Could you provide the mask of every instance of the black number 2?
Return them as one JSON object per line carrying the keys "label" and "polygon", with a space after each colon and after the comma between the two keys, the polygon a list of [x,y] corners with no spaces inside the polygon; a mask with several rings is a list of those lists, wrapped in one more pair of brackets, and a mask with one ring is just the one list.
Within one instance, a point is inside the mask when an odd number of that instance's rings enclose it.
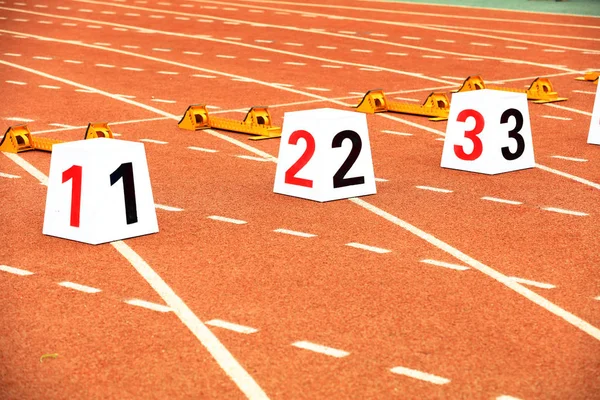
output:
{"label": "black number 2", "polygon": [[133,169],[131,161],[120,165],[110,176],[111,187],[113,185],[122,178],[123,180],[123,187],[126,216],[127,225],[139,222],[138,221],[136,200]]}
{"label": "black number 2", "polygon": [[344,130],[335,135],[332,142],[332,148],[340,148],[345,139],[350,139],[352,143],[352,147],[347,158],[333,177],[333,187],[337,188],[355,185],[364,184],[365,182],[364,176],[346,178],[345,176],[356,161],[362,149],[362,142],[358,133],[351,130]]}
{"label": "black number 2", "polygon": [[510,108],[503,112],[501,116],[500,123],[503,124],[507,123],[511,115],[515,120],[515,128],[509,131],[509,137],[516,140],[517,144],[517,148],[515,152],[511,153],[508,146],[504,147],[501,149],[503,157],[507,160],[510,161],[517,159],[522,155],[525,149],[525,143],[522,135],[519,134],[519,133],[523,126],[523,117],[522,113],[518,109]]}

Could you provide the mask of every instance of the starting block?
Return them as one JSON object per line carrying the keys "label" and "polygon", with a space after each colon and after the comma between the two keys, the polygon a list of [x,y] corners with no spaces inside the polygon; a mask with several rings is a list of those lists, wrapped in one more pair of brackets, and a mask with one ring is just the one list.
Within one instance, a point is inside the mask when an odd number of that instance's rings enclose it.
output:
{"label": "starting block", "polygon": [[384,92],[380,89],[368,91],[356,108],[357,111],[365,113],[375,113],[388,111],[414,115],[427,116],[432,121],[440,121],[448,119],[450,105],[450,101],[445,93],[433,92],[428,96],[422,105],[408,103],[392,102],[387,101]]}
{"label": "starting block", "polygon": [[113,138],[113,133],[111,129],[107,123],[89,123],[84,136],[84,140],[98,138]]}
{"label": "starting block", "polygon": [[597,85],[598,79],[598,78],[600,75],[600,71],[589,71],[585,73],[583,77],[578,77],[574,78],[577,80],[584,81],[595,81]]}
{"label": "starting block", "polygon": [[455,92],[464,92],[474,90],[490,89],[494,90],[519,93],[527,93],[527,100],[531,100],[535,103],[545,103],[563,101],[568,99],[559,97],[558,94],[554,89],[550,81],[546,78],[536,78],[532,83],[528,89],[509,88],[501,87],[494,87],[485,85],[485,84],[480,76],[470,76],[465,80],[460,88]]}
{"label": "starting block", "polygon": [[179,128],[193,131],[211,128],[230,131],[252,135],[255,136],[248,139],[253,140],[257,140],[281,137],[281,128],[273,126],[271,117],[267,107],[252,107],[248,112],[243,121],[238,121],[226,118],[210,116],[205,105],[190,105],[187,109],[182,118],[178,124]]}

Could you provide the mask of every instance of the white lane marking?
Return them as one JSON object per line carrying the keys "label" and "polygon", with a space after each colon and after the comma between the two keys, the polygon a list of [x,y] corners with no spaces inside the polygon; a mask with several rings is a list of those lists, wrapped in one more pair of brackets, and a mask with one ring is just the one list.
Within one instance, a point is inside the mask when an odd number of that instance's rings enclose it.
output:
{"label": "white lane marking", "polygon": [[66,23],[61,23],[62,26],[65,26],[74,27],[78,25],[77,23],[65,22]]}
{"label": "white lane marking", "polygon": [[328,46],[324,45],[320,45],[318,46],[317,47],[317,48],[324,49],[337,49],[337,47],[335,46]]}
{"label": "white lane marking", "polygon": [[173,104],[177,102],[174,100],[169,100],[153,98],[151,101],[162,103],[164,103]]}
{"label": "white lane marking", "polygon": [[396,135],[403,136],[413,136],[413,134],[402,132],[395,131],[389,130],[383,130],[380,132],[384,133]]}
{"label": "white lane marking", "polygon": [[306,341],[299,341],[292,343],[292,346],[303,349],[326,355],[338,358],[347,357],[350,353],[343,350],[333,348],[326,346],[321,345]]}
{"label": "white lane marking", "polygon": [[250,11],[248,12],[255,13],[264,13],[264,10],[252,9],[251,9],[247,11]]}
{"label": "white lane marking", "polygon": [[42,56],[34,56],[31,58],[41,60],[50,60],[54,59],[52,57]]}
{"label": "white lane marking", "polygon": [[600,296],[598,296],[593,299],[598,300],[600,301]]}
{"label": "white lane marking", "polygon": [[268,59],[253,58],[249,58],[250,61],[261,62],[265,62],[263,63],[270,62],[272,61]]}
{"label": "white lane marking", "polygon": [[455,43],[455,40],[443,39],[436,39],[436,42],[447,43]]}
{"label": "white lane marking", "polygon": [[359,243],[353,242],[351,242],[346,244],[346,246],[369,251],[374,252],[380,254],[384,254],[389,253],[392,251],[390,250],[381,248],[367,245]]}
{"label": "white lane marking", "polygon": [[58,123],[50,123],[49,126],[53,126],[61,128],[74,129],[78,129],[79,127],[77,126],[64,124]]}
{"label": "white lane marking", "polygon": [[542,115],[543,118],[559,120],[567,121],[571,121],[573,119],[568,117],[563,117],[547,115]]}
{"label": "white lane marking", "polygon": [[550,156],[553,158],[565,160],[577,162],[585,162],[589,161],[587,159],[571,157],[556,155],[552,155],[554,156]]}
{"label": "white lane marking", "polygon": [[109,64],[105,64],[99,63],[94,65],[98,67],[109,68],[113,68],[116,66]]}
{"label": "white lane marking", "polygon": [[82,61],[74,60],[66,60],[68,59],[62,61],[66,63],[76,64],[80,64],[84,63]]}
{"label": "white lane marking", "polygon": [[132,95],[116,94],[116,96],[117,96],[130,99],[136,98],[136,96]]}
{"label": "white lane marking", "polygon": [[0,172],[0,177],[12,179],[22,178],[19,176]]}
{"label": "white lane marking", "polygon": [[299,62],[284,62],[284,64],[290,65],[301,66],[305,66],[306,64],[307,63]]}
{"label": "white lane marking", "polygon": [[255,42],[260,43],[273,43],[273,40],[261,39],[256,39]]}
{"label": "white lane marking", "polygon": [[239,225],[246,224],[247,222],[242,220],[229,218],[220,216],[216,216],[215,215],[211,216],[208,216],[207,218],[218,221],[231,223]]}
{"label": "white lane marking", "polygon": [[140,47],[141,46],[133,45],[122,45],[121,47],[129,49],[139,49]]}
{"label": "white lane marking", "polygon": [[520,50],[527,50],[528,48],[529,47],[519,46],[510,46],[506,45],[508,46],[504,46],[509,49]]}
{"label": "white lane marking", "polygon": [[453,80],[464,81],[465,78],[463,77],[444,76],[441,76],[441,78],[443,78]]}
{"label": "white lane marking", "polygon": [[128,29],[117,27],[113,27],[112,29],[116,31],[120,31],[124,32],[128,31]]}
{"label": "white lane marking", "polygon": [[391,52],[386,52],[387,55],[400,56],[406,56],[409,54],[407,53]]}
{"label": "white lane marking", "polygon": [[114,11],[101,11],[101,14],[110,15],[116,15],[116,12]]}
{"label": "white lane marking", "polygon": [[70,7],[62,6],[57,6],[57,9],[60,10],[68,10],[72,9]]}
{"label": "white lane marking", "polygon": [[166,17],[162,15],[149,15],[149,18],[156,19],[163,19]]}
{"label": "white lane marking", "polygon": [[91,13],[94,11],[90,9],[79,9],[78,11],[80,12]]}
{"label": "white lane marking", "polygon": [[21,85],[19,86],[27,85],[27,82],[11,81],[6,81],[4,82],[9,83],[13,85]]}
{"label": "white lane marking", "polygon": [[223,55],[219,54],[215,56],[219,58],[231,59],[235,59],[236,57],[237,56],[227,55]]}
{"label": "white lane marking", "polygon": [[383,70],[372,68],[359,68],[359,70],[373,72],[380,72]]}
{"label": "white lane marking", "polygon": [[213,75],[197,74],[193,74],[192,77],[196,77],[209,79],[213,79],[217,78],[217,77]]}
{"label": "white lane marking", "polygon": [[238,22],[230,21],[226,21],[222,23],[228,25],[232,25],[236,26],[241,24]]}
{"label": "white lane marking", "polygon": [[132,305],[149,309],[154,311],[163,312],[168,312],[173,311],[170,307],[163,305],[146,301],[145,300],[137,299],[130,299],[123,301],[126,303]]}
{"label": "white lane marking", "polygon": [[60,89],[60,86],[46,85],[39,85],[40,88],[50,89],[54,89],[55,90]]}
{"label": "white lane marking", "polygon": [[588,91],[576,90],[571,91],[574,93],[588,94],[593,95],[597,94],[595,93],[597,92]]}
{"label": "white lane marking", "polygon": [[445,378],[431,374],[416,370],[404,367],[395,367],[390,370],[393,373],[406,376],[435,384],[440,385],[446,384],[450,382],[450,379]]}
{"label": "white lane marking", "polygon": [[407,36],[403,36],[400,38],[404,39],[413,40],[421,40],[421,38],[419,37]]}
{"label": "white lane marking", "polygon": [[13,267],[5,265],[0,265],[0,271],[2,271],[17,275],[24,276],[32,275],[35,273],[26,270]]}
{"label": "white lane marking", "polygon": [[167,48],[152,48],[153,51],[162,52],[171,52],[171,49]]}
{"label": "white lane marking", "polygon": [[20,57],[21,55],[22,54],[16,53],[4,53],[5,56]]}
{"label": "white lane marking", "polygon": [[169,71],[157,71],[158,74],[169,75],[179,75],[179,72]]}
{"label": "white lane marking", "polygon": [[388,180],[383,178],[377,178],[377,177],[373,179],[377,182],[388,182]]}
{"label": "white lane marking", "polygon": [[24,122],[34,122],[34,120],[32,119],[17,117],[6,117],[2,119],[11,121]]}
{"label": "white lane marking", "polygon": [[236,155],[236,157],[240,158],[254,161],[265,162],[270,161],[270,160],[266,158],[250,156],[246,155]]}
{"label": "white lane marking", "polygon": [[492,47],[492,44],[486,43],[475,42],[471,42],[470,44],[476,46],[488,47]]}
{"label": "white lane marking", "polygon": [[228,40],[239,41],[243,40],[239,37],[224,37],[224,39]]}
{"label": "white lane marking", "polygon": [[28,19],[18,18],[14,18],[13,21],[20,22],[26,22],[30,21]]}
{"label": "white lane marking", "polygon": [[[420,238],[435,247],[449,254],[502,284],[584,332],[600,342],[600,329],[525,287],[509,280],[507,276],[484,264],[411,224],[359,198],[352,198],[348,200],[381,217]],[[179,122],[180,117],[136,101],[116,97],[105,91],[91,87],[37,70],[0,60],[0,64],[15,68],[77,87],[86,89],[110,98],[115,98],[128,103]],[[257,389],[266,399],[266,395],[247,372],[237,362],[215,337],[216,341],[231,358],[235,364],[233,369],[227,368],[230,358],[223,360],[212,351],[205,341],[201,339],[203,344],[244,393],[253,393]],[[214,130],[209,129],[205,131],[212,135],[260,156],[270,158],[273,162],[277,162],[277,158],[263,151]],[[30,164],[16,154],[10,153],[3,153],[40,180],[41,183],[47,185],[47,177]],[[537,168],[568,178],[600,190],[600,184],[595,183],[536,163]],[[441,131],[386,114],[379,115],[443,136]],[[123,242],[115,242],[113,246],[117,243],[122,247],[127,247],[148,269],[138,269],[138,272],[150,270],[166,288],[171,290],[143,259]],[[187,313],[198,321],[195,326],[199,325],[207,329],[177,296],[173,292],[170,300],[179,300]],[[310,97],[326,100],[339,105],[347,105],[342,102],[303,92],[294,91]],[[191,325],[184,322],[189,329],[196,332]],[[27,37],[41,37],[35,35],[31,35]],[[255,81],[260,84],[266,84],[261,81]],[[181,315],[180,320],[185,321]]]}
{"label": "white lane marking", "polygon": [[75,89],[75,92],[86,93],[96,93],[96,92],[92,90],[80,89]]}
{"label": "white lane marking", "polygon": [[221,328],[226,329],[239,333],[246,334],[250,334],[258,332],[258,329],[233,323],[218,319],[213,319],[204,323],[207,325],[213,326]]}
{"label": "white lane marking", "polygon": [[130,16],[137,17],[141,15],[138,13],[125,13],[125,16]]}
{"label": "white lane marking", "polygon": [[102,29],[102,26],[96,25],[88,25],[85,27],[92,29]]}
{"label": "white lane marking", "polygon": [[219,151],[218,150],[202,148],[198,147],[191,146],[187,149],[198,151],[211,153],[215,153]]}
{"label": "white lane marking", "polygon": [[590,116],[592,116],[592,113],[585,111],[580,110],[556,104],[548,103],[543,104],[545,105],[554,108],[569,111],[583,115]]}
{"label": "white lane marking", "polygon": [[507,277],[512,281],[517,283],[524,284],[530,286],[547,289],[552,289],[556,287],[556,286],[551,284],[534,281],[516,277]]}
{"label": "white lane marking", "polygon": [[41,24],[44,24],[49,25],[54,23],[52,21],[40,20],[41,21],[36,21]]}
{"label": "white lane marking", "polygon": [[454,191],[447,189],[440,188],[425,186],[414,186],[419,189],[437,192],[444,193],[451,193]]}
{"label": "white lane marking", "polygon": [[96,288],[71,282],[67,281],[62,281],[64,282],[59,282],[58,285],[75,290],[87,293],[96,293],[101,292],[101,290]]}
{"label": "white lane marking", "polygon": [[191,18],[187,17],[176,16],[175,19],[177,20],[181,20],[186,21],[191,20],[189,19]]}
{"label": "white lane marking", "polygon": [[155,204],[155,208],[157,209],[166,210],[164,211],[179,212],[184,211],[183,209],[175,207],[159,204]]}
{"label": "white lane marking", "polygon": [[454,264],[430,259],[424,259],[420,261],[420,262],[432,265],[446,268],[451,269],[463,271],[465,270],[469,270],[470,268],[463,265]]}
{"label": "white lane marking", "polygon": [[522,399],[511,396],[507,395],[506,395],[503,395],[496,397],[496,400],[520,400]]}
{"label": "white lane marking", "polygon": [[552,207],[542,207],[542,210],[558,213],[570,215],[579,216],[588,216],[589,214],[582,212],[564,209]]}
{"label": "white lane marking", "polygon": [[149,143],[160,144],[168,144],[168,142],[158,140],[150,139],[140,139],[140,141]]}
{"label": "white lane marking", "polygon": [[325,91],[329,91],[332,90],[327,88],[311,87],[306,87],[305,89],[316,91],[320,91],[325,92]]}
{"label": "white lane marking", "polygon": [[274,230],[274,232],[295,236],[307,238],[315,237],[318,235],[308,233],[290,230],[282,228],[279,228]]}
{"label": "white lane marking", "polygon": [[344,67],[337,65],[336,65],[321,65],[321,67],[325,68],[340,69]]}
{"label": "white lane marking", "polygon": [[372,53],[374,51],[367,49],[351,49],[352,52],[368,53]]}
{"label": "white lane marking", "polygon": [[565,53],[565,50],[557,49],[545,49],[542,51],[546,52],[563,53]]}
{"label": "white lane marking", "polygon": [[93,43],[94,45],[103,46],[111,46],[111,44],[110,43],[102,42],[97,42]]}
{"label": "white lane marking", "polygon": [[201,55],[204,53],[192,51],[183,51],[183,54],[192,55]]}
{"label": "white lane marking", "polygon": [[522,202],[510,200],[503,199],[494,197],[485,196],[480,198],[483,200],[484,200],[501,203],[506,204],[515,205],[519,205],[523,204]]}
{"label": "white lane marking", "polygon": [[460,58],[460,60],[467,61],[482,61],[484,60],[480,58],[464,57],[462,58]]}
{"label": "white lane marking", "polygon": [[134,71],[138,72],[140,71],[144,71],[144,69],[135,67],[122,67],[123,70]]}
{"label": "white lane marking", "polygon": [[442,59],[446,58],[444,56],[432,55],[422,55],[422,58],[437,59]]}

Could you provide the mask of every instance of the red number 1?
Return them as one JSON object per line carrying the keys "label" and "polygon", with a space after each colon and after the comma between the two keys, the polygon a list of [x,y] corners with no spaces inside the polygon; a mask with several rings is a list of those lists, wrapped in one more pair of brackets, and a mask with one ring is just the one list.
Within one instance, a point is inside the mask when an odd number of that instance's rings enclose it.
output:
{"label": "red number 1", "polygon": [[473,142],[473,151],[469,154],[465,153],[463,147],[458,145],[454,145],[454,151],[457,157],[463,160],[472,161],[481,156],[483,148],[482,143],[479,137],[477,137],[483,130],[485,125],[484,118],[480,113],[472,109],[465,109],[460,112],[457,118],[457,122],[465,122],[470,117],[475,118],[475,126],[471,131],[466,131],[464,136]]}
{"label": "red number 1", "polygon": [[79,227],[80,221],[80,211],[81,195],[82,173],[82,167],[77,165],[73,165],[62,173],[62,184],[72,179],[71,207],[70,218],[70,226]]}

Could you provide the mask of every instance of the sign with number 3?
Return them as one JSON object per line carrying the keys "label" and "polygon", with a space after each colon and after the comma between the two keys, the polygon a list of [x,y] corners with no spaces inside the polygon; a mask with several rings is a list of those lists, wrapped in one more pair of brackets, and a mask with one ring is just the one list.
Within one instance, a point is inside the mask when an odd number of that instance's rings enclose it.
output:
{"label": "sign with number 3", "polygon": [[484,89],[454,94],[452,99],[441,163],[441,167],[487,174],[495,174],[535,167],[535,163],[526,93],[514,93]]}

